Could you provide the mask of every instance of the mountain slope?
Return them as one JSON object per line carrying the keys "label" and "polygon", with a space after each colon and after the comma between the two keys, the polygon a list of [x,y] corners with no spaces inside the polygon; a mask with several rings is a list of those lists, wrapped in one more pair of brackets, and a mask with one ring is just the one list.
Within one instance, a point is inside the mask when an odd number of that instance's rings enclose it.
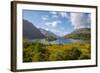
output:
{"label": "mountain slope", "polygon": [[46,37],[40,32],[40,30],[35,27],[32,23],[27,20],[23,20],[23,37],[27,39],[41,39]]}
{"label": "mountain slope", "polygon": [[51,37],[58,38],[58,36],[52,32],[50,31],[44,30],[46,29],[39,28],[39,29],[43,35],[45,35],[47,37]]}
{"label": "mountain slope", "polygon": [[90,40],[91,38],[91,32],[90,28],[79,28],[81,29],[77,29],[69,34],[65,35],[64,38],[70,38],[75,39],[86,40]]}

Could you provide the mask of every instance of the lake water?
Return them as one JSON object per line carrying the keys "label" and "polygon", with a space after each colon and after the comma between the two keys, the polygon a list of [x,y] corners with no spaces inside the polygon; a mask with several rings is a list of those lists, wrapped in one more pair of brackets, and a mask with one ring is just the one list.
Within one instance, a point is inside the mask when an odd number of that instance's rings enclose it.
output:
{"label": "lake water", "polygon": [[[72,43],[83,43],[84,41],[83,40],[79,40],[69,39],[56,39],[58,40],[50,41],[45,41],[41,43],[46,44],[59,44]],[[36,40],[32,40],[32,42],[38,41],[40,39],[34,39]]]}

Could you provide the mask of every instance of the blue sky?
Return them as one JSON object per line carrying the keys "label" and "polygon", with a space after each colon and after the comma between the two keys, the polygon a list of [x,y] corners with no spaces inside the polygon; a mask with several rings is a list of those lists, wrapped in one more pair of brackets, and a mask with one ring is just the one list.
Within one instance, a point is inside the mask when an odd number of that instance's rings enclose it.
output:
{"label": "blue sky", "polygon": [[90,28],[90,14],[88,13],[74,13],[68,12],[54,11],[42,11],[28,10],[23,10],[23,19],[25,19],[29,21],[38,28],[41,28],[52,32],[59,36],[63,36],[73,31],[75,30],[73,29],[86,28],[86,27]]}

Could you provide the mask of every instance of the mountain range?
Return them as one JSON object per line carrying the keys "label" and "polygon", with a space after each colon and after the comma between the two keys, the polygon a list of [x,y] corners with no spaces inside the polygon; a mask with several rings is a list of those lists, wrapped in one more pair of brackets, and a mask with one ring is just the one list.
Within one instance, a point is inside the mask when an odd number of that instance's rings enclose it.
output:
{"label": "mountain range", "polygon": [[35,27],[32,23],[27,20],[23,19],[23,37],[27,39],[42,39],[46,37],[40,32],[40,30]]}
{"label": "mountain range", "polygon": [[55,38],[59,37],[58,36],[52,32],[41,28],[39,28],[39,29],[43,35],[47,36],[45,37],[50,37],[51,36]]}
{"label": "mountain range", "polygon": [[[34,24],[33,24],[27,20],[23,19],[23,37],[29,39],[43,39],[47,37],[51,37],[58,38],[58,36],[52,32],[50,31],[48,31],[44,29],[35,27]],[[60,38],[71,39],[75,39],[86,40],[90,40],[91,38],[91,32],[90,28],[79,28],[81,29],[77,29],[70,33],[65,35],[66,36],[64,36]]]}
{"label": "mountain range", "polygon": [[70,33],[64,36],[64,38],[68,38],[77,39],[86,40],[90,40],[91,38],[91,32],[90,28],[79,28],[81,29],[77,29]]}

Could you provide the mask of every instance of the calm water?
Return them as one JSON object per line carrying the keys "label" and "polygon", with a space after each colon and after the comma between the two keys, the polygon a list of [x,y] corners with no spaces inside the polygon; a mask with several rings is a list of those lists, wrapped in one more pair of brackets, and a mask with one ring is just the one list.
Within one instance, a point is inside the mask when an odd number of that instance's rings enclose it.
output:
{"label": "calm water", "polygon": [[[59,44],[72,43],[83,43],[84,41],[83,40],[79,40],[69,39],[59,39],[52,41],[46,41],[41,43],[46,44]],[[39,41],[39,39],[34,39],[36,40],[32,40],[32,42]]]}

